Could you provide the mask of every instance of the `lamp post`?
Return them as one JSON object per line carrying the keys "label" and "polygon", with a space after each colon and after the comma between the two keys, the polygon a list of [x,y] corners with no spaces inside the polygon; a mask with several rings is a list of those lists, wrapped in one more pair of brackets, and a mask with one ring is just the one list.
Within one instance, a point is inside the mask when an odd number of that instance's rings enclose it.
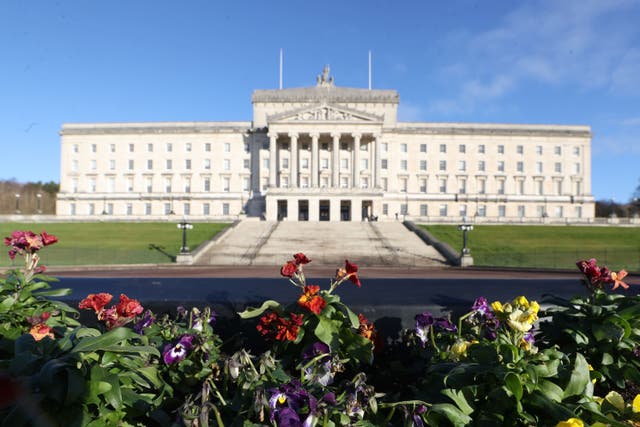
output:
{"label": "lamp post", "polygon": [[37,193],[36,195],[37,207],[37,213],[40,214],[42,213],[41,204],[42,195],[41,193]]}
{"label": "lamp post", "polygon": [[467,218],[463,216],[463,223],[458,226],[458,230],[463,232],[463,247],[461,252],[460,261],[460,266],[463,267],[473,265],[473,258],[471,257],[469,248],[467,246],[467,233],[473,230],[473,224],[468,223]]}
{"label": "lamp post", "polygon": [[192,229],[193,225],[192,224],[187,222],[185,217],[182,222],[178,223],[177,226],[178,229],[182,229],[182,246],[180,250],[180,254],[185,254],[189,252],[189,249],[187,245],[187,229]]}
{"label": "lamp post", "polygon": [[16,214],[19,214],[20,212],[20,199],[21,195],[16,193],[15,196],[15,210]]}

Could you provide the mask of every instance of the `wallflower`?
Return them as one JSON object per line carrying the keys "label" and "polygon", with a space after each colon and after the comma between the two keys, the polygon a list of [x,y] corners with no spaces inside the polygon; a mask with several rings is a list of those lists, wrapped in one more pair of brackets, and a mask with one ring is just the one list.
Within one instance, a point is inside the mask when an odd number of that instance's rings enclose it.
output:
{"label": "wallflower", "polygon": [[41,323],[33,326],[29,332],[36,341],[39,341],[46,337],[54,339],[53,328],[45,324]]}
{"label": "wallflower", "polygon": [[320,314],[326,305],[326,301],[318,294],[319,290],[319,286],[310,285],[308,286],[304,286],[303,293],[298,300],[298,304],[302,307],[306,308],[315,314]]}
{"label": "wallflower", "polygon": [[79,303],[79,309],[93,309],[97,313],[101,311],[112,299],[112,295],[107,293],[101,293],[97,294],[90,294],[84,299]]}
{"label": "wallflower", "polygon": [[5,237],[5,245],[10,246],[9,255],[12,260],[15,259],[16,254],[34,254],[43,247],[56,243],[58,240],[56,236],[48,234],[43,231],[40,235],[36,234],[31,231],[25,231],[17,230],[12,232],[11,237]]}
{"label": "wallflower", "polygon": [[116,311],[119,316],[124,317],[134,317],[142,312],[143,308],[138,300],[129,298],[124,294],[120,294],[119,302],[116,307]]}
{"label": "wallflower", "polygon": [[281,268],[281,274],[282,276],[292,278],[297,271],[298,267],[295,262],[291,261],[286,262]]}
{"label": "wallflower", "polygon": [[180,339],[175,345],[167,344],[163,351],[163,359],[166,364],[169,365],[180,362],[185,359],[187,355],[189,350],[193,349],[193,341],[194,337],[191,335],[183,335]]}
{"label": "wallflower", "polygon": [[310,263],[312,261],[303,253],[297,253],[293,255],[295,262],[296,265],[302,265]]}
{"label": "wallflower", "polygon": [[358,270],[358,266],[355,264],[350,263],[348,260],[345,260],[345,268],[347,276],[348,279],[356,285],[356,286],[361,287],[361,283],[359,278],[357,274]]}
{"label": "wallflower", "polygon": [[584,424],[580,419],[574,418],[567,419],[569,420],[558,422],[555,427],[584,427]]}
{"label": "wallflower", "polygon": [[290,313],[290,320],[280,316],[276,313],[270,312],[261,317],[256,328],[265,338],[272,339],[279,341],[296,341],[299,328],[302,323],[303,316]]}
{"label": "wallflower", "polygon": [[105,308],[106,304],[112,300],[112,294],[104,293],[89,295],[79,303],[79,309],[93,309],[96,313],[98,319],[105,322],[107,329],[123,326],[133,320],[137,314],[142,313],[143,309],[138,300],[129,298],[124,294],[120,294],[120,298],[119,302],[115,307]]}

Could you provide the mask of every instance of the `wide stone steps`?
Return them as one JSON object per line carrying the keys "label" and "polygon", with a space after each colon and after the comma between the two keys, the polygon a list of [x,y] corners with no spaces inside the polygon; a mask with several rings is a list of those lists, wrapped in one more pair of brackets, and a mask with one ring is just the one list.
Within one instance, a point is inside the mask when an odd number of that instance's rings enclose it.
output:
{"label": "wide stone steps", "polygon": [[196,261],[197,264],[218,265],[280,265],[292,257],[293,253],[302,252],[313,260],[314,265],[343,265],[345,259],[362,266],[399,266],[418,267],[441,266],[446,264],[445,259],[432,247],[424,243],[420,238],[398,222],[275,222],[252,220],[244,220],[238,224],[206,252],[201,254]]}

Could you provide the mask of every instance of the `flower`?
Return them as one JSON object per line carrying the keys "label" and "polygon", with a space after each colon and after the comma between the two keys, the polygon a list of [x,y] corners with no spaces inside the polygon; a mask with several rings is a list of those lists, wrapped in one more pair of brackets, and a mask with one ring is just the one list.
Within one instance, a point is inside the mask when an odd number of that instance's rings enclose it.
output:
{"label": "flower", "polygon": [[304,370],[304,375],[306,380],[317,383],[323,386],[329,385],[333,382],[334,374],[332,367],[330,353],[330,347],[326,344],[321,342],[317,342],[305,348],[302,354],[303,361],[306,363],[312,360],[316,359],[315,365],[307,366]]}
{"label": "flower", "polygon": [[155,321],[155,317],[151,311],[152,310],[146,310],[146,311],[141,319],[135,324],[133,328],[137,333],[142,335],[143,329],[147,328],[152,325]]}
{"label": "flower", "polygon": [[297,253],[293,255],[295,262],[296,265],[307,264],[311,262],[311,261],[305,254],[301,253]]}
{"label": "flower", "polygon": [[[313,413],[316,406],[316,399],[303,388],[299,380],[294,379],[289,382],[278,387],[270,390],[271,395],[269,399],[270,415],[270,420],[280,426],[302,426],[313,425],[312,421],[315,414]],[[299,417],[303,415],[307,406],[310,412],[303,423]]]}
{"label": "flower", "polygon": [[30,328],[29,334],[37,341],[39,341],[46,337],[54,339],[53,328],[43,323],[32,326],[31,330]]}
{"label": "flower", "polygon": [[317,295],[319,291],[319,286],[310,285],[303,287],[303,293],[298,300],[298,304],[302,307],[306,308],[315,314],[320,314],[326,305],[325,299],[319,295]]}
{"label": "flower", "polygon": [[298,267],[295,262],[291,261],[286,262],[281,268],[281,274],[282,276],[291,278],[294,276],[298,269]]}
{"label": "flower", "polygon": [[43,231],[40,236],[41,236],[42,242],[44,246],[48,246],[57,242],[58,242],[58,238],[56,236],[52,235],[49,234],[44,231]]}
{"label": "flower", "polygon": [[484,297],[480,297],[475,300],[475,301],[472,307],[472,310],[479,314],[484,316],[490,313],[490,309],[489,305],[487,301]]}
{"label": "flower", "polygon": [[119,302],[116,307],[116,311],[119,316],[124,317],[134,317],[142,312],[143,308],[138,300],[129,298],[124,294],[120,294]]}
{"label": "flower", "polygon": [[11,237],[5,237],[5,245],[11,247],[9,255],[12,260],[15,259],[15,254],[34,254],[43,247],[56,243],[58,240],[56,236],[48,234],[43,231],[40,235],[36,234],[31,231],[25,231],[17,230],[12,232]]}
{"label": "flower", "polygon": [[290,313],[291,319],[287,319],[273,312],[269,312],[261,317],[256,328],[262,335],[269,339],[274,339],[278,341],[295,341],[297,338],[299,327],[302,323],[303,316]]}
{"label": "flower", "polygon": [[357,286],[361,288],[361,283],[359,278],[357,274],[358,270],[358,266],[355,264],[350,263],[348,260],[345,260],[345,265],[346,277]]}
{"label": "flower", "polygon": [[620,270],[617,274],[616,272],[611,272],[609,276],[608,282],[613,282],[613,285],[612,290],[614,290],[618,288],[618,287],[622,287],[624,289],[628,289],[630,285],[628,285],[622,281],[628,274],[626,270],[622,269],[624,270]]}
{"label": "flower", "polygon": [[635,413],[639,413],[640,411],[640,394],[637,394],[633,400],[632,403],[632,411]]}
{"label": "flower", "polygon": [[84,299],[79,303],[79,309],[93,309],[97,313],[104,309],[104,307],[112,300],[112,295],[107,293],[101,293],[97,294],[90,294]]}
{"label": "flower", "polygon": [[185,359],[188,352],[190,350],[194,347],[192,342],[194,338],[192,335],[183,335],[180,339],[176,344],[172,346],[169,344],[166,345],[163,352],[163,359],[166,364],[169,365],[180,362]]}
{"label": "flower", "polygon": [[466,356],[467,349],[470,344],[467,340],[457,339],[451,347],[450,350],[452,354],[456,360],[461,358],[462,357]]}
{"label": "flower", "polygon": [[415,316],[415,330],[416,334],[421,341],[423,348],[428,340],[428,333],[430,328],[434,323],[434,319],[432,314],[428,312],[424,312]]}
{"label": "flower", "polygon": [[584,424],[580,419],[574,418],[567,419],[569,420],[558,422],[555,427],[584,427]]}
{"label": "flower", "polygon": [[494,301],[491,305],[492,310],[496,313],[500,313],[503,312],[504,309],[502,303],[499,301]]}

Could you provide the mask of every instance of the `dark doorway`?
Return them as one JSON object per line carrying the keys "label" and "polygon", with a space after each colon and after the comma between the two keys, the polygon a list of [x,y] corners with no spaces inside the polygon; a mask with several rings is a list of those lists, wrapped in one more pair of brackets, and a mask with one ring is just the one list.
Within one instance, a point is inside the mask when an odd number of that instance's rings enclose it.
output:
{"label": "dark doorway", "polygon": [[362,220],[370,220],[373,218],[372,205],[372,201],[370,200],[363,200],[362,203],[362,210],[361,208],[362,216]]}
{"label": "dark doorway", "polygon": [[309,205],[308,200],[298,200],[298,220],[301,221],[308,221],[309,219]]}
{"label": "dark doorway", "polygon": [[278,221],[281,221],[287,218],[288,208],[287,204],[287,200],[278,200],[277,203],[277,217]]}
{"label": "dark doorway", "polygon": [[319,220],[322,221],[330,221],[330,201],[328,200],[320,200],[319,203]]}
{"label": "dark doorway", "polygon": [[351,221],[351,201],[349,200],[342,200],[340,203],[340,215],[341,221]]}

